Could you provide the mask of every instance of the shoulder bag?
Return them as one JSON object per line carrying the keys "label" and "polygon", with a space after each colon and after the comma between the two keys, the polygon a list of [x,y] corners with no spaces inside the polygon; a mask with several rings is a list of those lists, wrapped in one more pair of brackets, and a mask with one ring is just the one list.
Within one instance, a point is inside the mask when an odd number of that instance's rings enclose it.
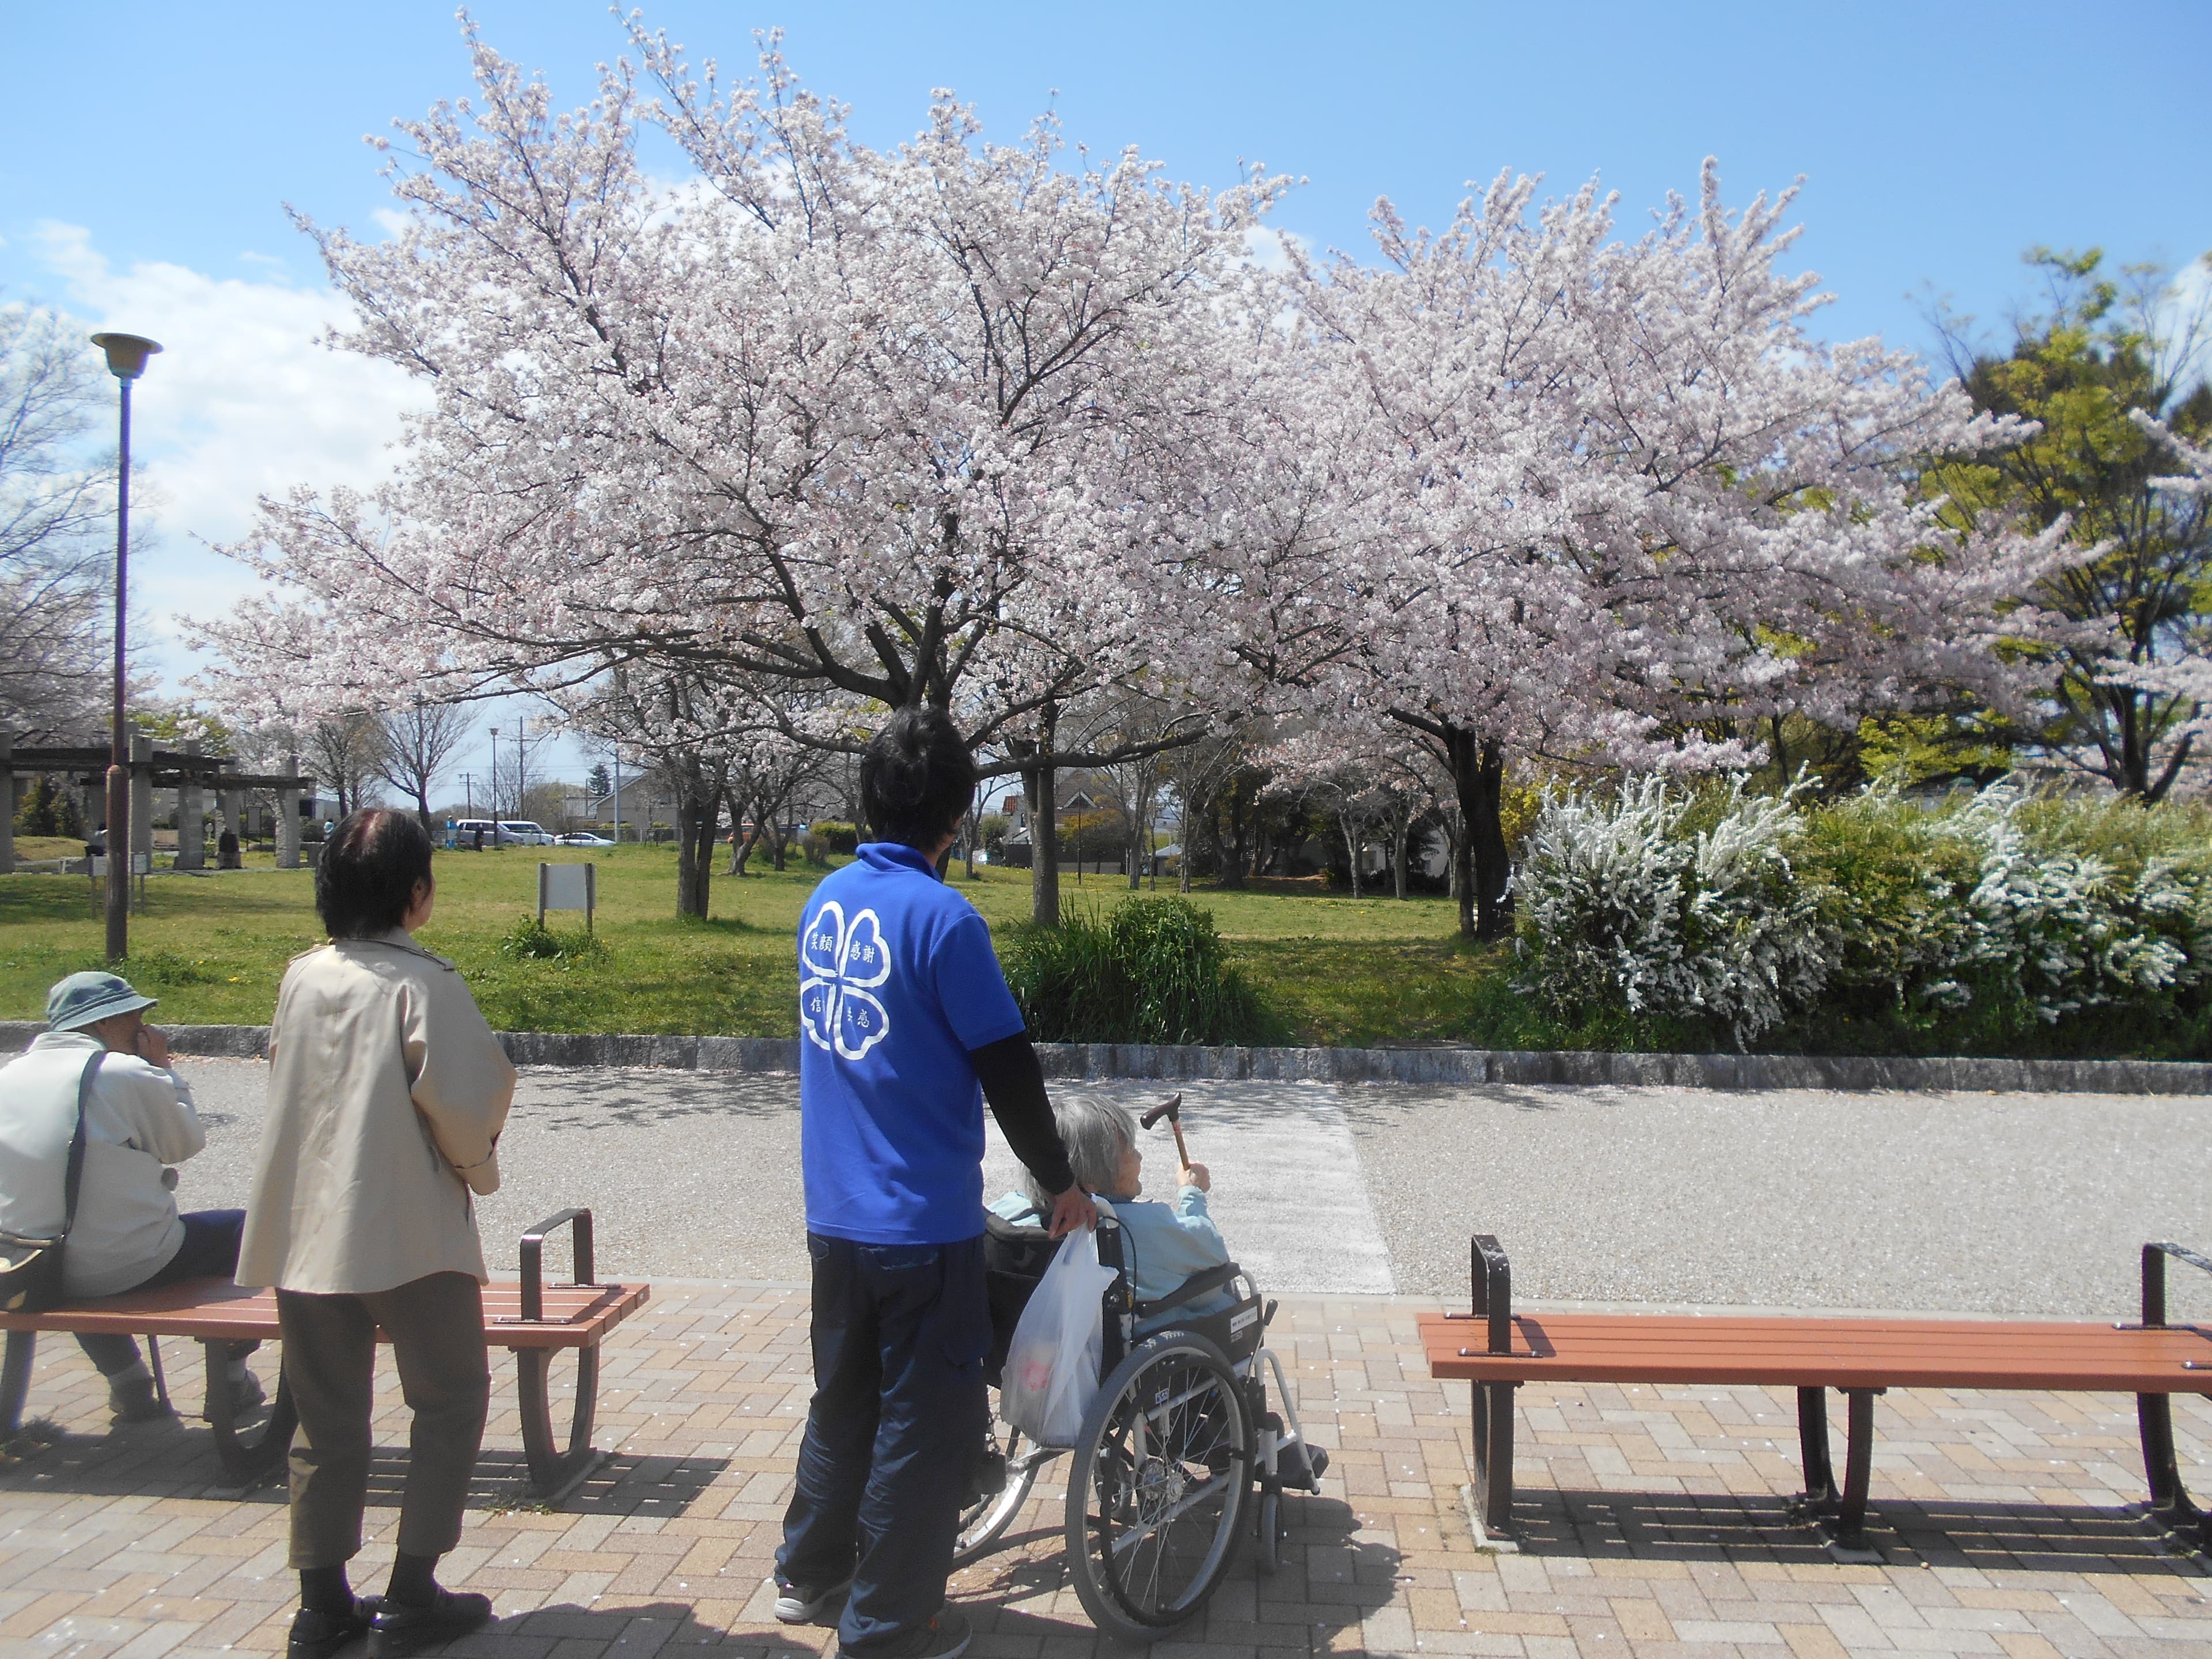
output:
{"label": "shoulder bag", "polygon": [[60,1232],[50,1237],[33,1237],[0,1230],[0,1312],[35,1314],[54,1305],[62,1299],[64,1250],[77,1204],[86,1147],[86,1115],[90,1088],[106,1051],[104,1048],[89,1057],[80,1077],[76,1122],[68,1156],[64,1182],[64,1214]]}

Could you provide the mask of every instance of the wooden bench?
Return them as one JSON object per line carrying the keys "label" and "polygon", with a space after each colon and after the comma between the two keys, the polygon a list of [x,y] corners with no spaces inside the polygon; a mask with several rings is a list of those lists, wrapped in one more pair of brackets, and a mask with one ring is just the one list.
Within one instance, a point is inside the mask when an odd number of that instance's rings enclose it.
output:
{"label": "wooden bench", "polygon": [[[491,1283],[483,1292],[487,1342],[515,1353],[524,1443],[532,1495],[550,1501],[566,1494],[601,1458],[590,1444],[595,1414],[599,1345],[608,1331],[647,1303],[648,1285],[593,1282],[592,1212],[568,1208],[539,1223],[520,1239],[520,1281]],[[246,1290],[219,1279],[204,1279],[75,1304],[36,1314],[0,1314],[0,1329],[8,1333],[4,1359],[0,1361],[0,1441],[15,1434],[27,1395],[38,1333],[106,1332],[146,1338],[161,1399],[169,1401],[157,1340],[164,1335],[199,1340],[206,1352],[208,1416],[226,1479],[241,1489],[269,1478],[282,1466],[298,1419],[282,1366],[266,1422],[250,1437],[240,1422],[228,1377],[228,1345],[241,1340],[282,1341],[274,1291]],[[560,1350],[575,1350],[578,1366],[574,1413],[565,1449],[556,1442],[548,1384],[552,1357]],[[543,1283],[542,1253],[546,1237],[565,1224],[572,1228],[573,1282],[549,1286]]]}
{"label": "wooden bench", "polygon": [[[2146,1243],[2142,1253],[2142,1320],[2122,1323],[1923,1319],[1511,1312],[1510,1261],[1494,1237],[1477,1234],[1472,1241],[1473,1310],[1420,1317],[1419,1330],[1432,1376],[1470,1381],[1474,1447],[1474,1511],[1478,1528],[1502,1542],[1512,1534],[1514,1389],[1534,1382],[1795,1387],[1806,1490],[1792,1507],[1827,1527],[1839,1559],[1878,1559],[1864,1534],[1876,1396],[1894,1387],[2135,1393],[2153,1516],[2212,1551],[2212,1520],[2190,1499],[2178,1470],[2170,1411],[2172,1394],[2212,1394],[2212,1330],[2167,1322],[2165,1270],[2168,1257],[2212,1273],[2212,1260],[2172,1243]],[[1834,1387],[1848,1398],[1844,1481],[1838,1493],[1830,1463],[1826,1391]]]}

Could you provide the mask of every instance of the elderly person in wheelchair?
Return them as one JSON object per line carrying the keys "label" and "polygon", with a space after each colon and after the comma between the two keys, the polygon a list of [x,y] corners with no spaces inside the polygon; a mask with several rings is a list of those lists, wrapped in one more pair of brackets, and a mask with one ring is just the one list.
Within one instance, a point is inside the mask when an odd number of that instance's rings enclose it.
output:
{"label": "elderly person in wheelchair", "polygon": [[[1074,1447],[1039,1447],[1012,1429],[988,1449],[963,1511],[957,1560],[985,1550],[1018,1511],[1042,1464],[1071,1451],[1065,1535],[1074,1587],[1099,1628],[1127,1639],[1153,1640],[1199,1612],[1227,1571],[1243,1528],[1255,1531],[1257,1568],[1273,1572],[1281,1541],[1280,1494],[1286,1487],[1317,1492],[1328,1454],[1304,1443],[1279,1361],[1265,1346],[1265,1328],[1275,1312],[1235,1261],[1206,1208],[1211,1177],[1203,1164],[1182,1167],[1173,1203],[1141,1199],[1143,1160],[1133,1115],[1112,1103],[1073,1097],[1054,1102],[1054,1118],[1075,1176],[1097,1202],[1099,1260],[1119,1275],[1105,1296],[1100,1387]],[[994,1389],[1023,1309],[1056,1249],[1044,1228],[1051,1195],[1010,1192],[988,1208],[985,1254],[995,1343],[986,1371]],[[1273,1372],[1281,1409],[1270,1409],[1266,1379]]]}
{"label": "elderly person in wheelchair", "polygon": [[[1069,1098],[1054,1103],[1054,1115],[1077,1179],[1119,1225],[1134,1298],[1154,1304],[1170,1297],[1194,1275],[1230,1264],[1230,1252],[1206,1206],[1212,1180],[1205,1164],[1182,1167],[1174,1203],[1141,1199],[1143,1160],[1135,1120],[1128,1109],[1108,1101]],[[1052,1211],[1054,1194],[1041,1193],[1032,1175],[1021,1192],[1010,1192],[989,1206],[993,1214],[1017,1227],[1043,1231]],[[1227,1291],[1217,1288],[1183,1305],[1139,1320],[1134,1333],[1141,1337],[1173,1322],[1221,1313],[1233,1306]]]}

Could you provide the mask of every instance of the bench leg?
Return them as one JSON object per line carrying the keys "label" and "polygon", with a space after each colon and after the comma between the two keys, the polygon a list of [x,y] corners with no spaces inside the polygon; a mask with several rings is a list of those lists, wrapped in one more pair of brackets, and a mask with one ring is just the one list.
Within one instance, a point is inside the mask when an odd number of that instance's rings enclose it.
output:
{"label": "bench leg", "polygon": [[599,1352],[597,1344],[577,1350],[576,1396],[567,1450],[556,1451],[549,1390],[551,1349],[516,1349],[521,1422],[532,1496],[546,1501],[556,1501],[599,1462],[600,1455],[590,1445],[595,1419]]}
{"label": "bench leg", "polygon": [[2140,1436],[2154,1516],[2165,1525],[2179,1529],[2195,1526],[2205,1518],[2203,1510],[2191,1499],[2179,1470],[2171,1413],[2171,1396],[2164,1394],[2138,1395],[2138,1415]]}
{"label": "bench leg", "polygon": [[27,1399],[35,1346],[35,1332],[11,1331],[7,1334],[4,1360],[0,1360],[0,1442],[13,1438],[20,1426],[21,1413]]}
{"label": "bench leg", "polygon": [[1791,1506],[1793,1510],[1810,1516],[1832,1514],[1839,1502],[1832,1468],[1826,1388],[1814,1387],[1797,1389],[1798,1420],[1805,1490]]}
{"label": "bench leg", "polygon": [[1847,1389],[1848,1432],[1845,1474],[1841,1503],[1834,1522],[1834,1546],[1838,1554],[1848,1559],[1879,1559],[1863,1529],[1869,1489],[1875,1396],[1884,1389]]}
{"label": "bench leg", "polygon": [[298,1420],[287,1376],[281,1365],[268,1419],[258,1434],[249,1440],[238,1431],[236,1406],[228,1370],[232,1343],[225,1340],[203,1342],[207,1368],[207,1414],[227,1483],[240,1489],[259,1485],[283,1467]]}
{"label": "bench leg", "polygon": [[1514,1425],[1516,1383],[1474,1383],[1471,1385],[1474,1474],[1474,1506],[1476,1517],[1490,1540],[1510,1540],[1512,1530]]}

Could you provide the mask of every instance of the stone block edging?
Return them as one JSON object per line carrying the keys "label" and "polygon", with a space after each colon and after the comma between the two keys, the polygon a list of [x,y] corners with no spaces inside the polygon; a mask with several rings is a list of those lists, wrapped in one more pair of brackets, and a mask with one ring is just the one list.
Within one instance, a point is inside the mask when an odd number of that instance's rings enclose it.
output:
{"label": "stone block edging", "polygon": [[[1047,1076],[1062,1079],[1245,1080],[1274,1082],[1368,1082],[1438,1085],[1651,1085],[1730,1091],[1795,1089],[2066,1092],[2212,1096],[2212,1064],[2190,1062],[1486,1050],[1449,1047],[1402,1048],[1270,1048],[1053,1043],[1038,1045]],[[798,1067],[799,1040],[682,1036],[505,1032],[500,1038],[517,1065],[657,1068],[739,1073],[791,1073]],[[167,1028],[175,1053],[194,1056],[261,1058],[266,1054],[266,1026],[209,1025]],[[0,1051],[17,1051],[45,1027],[38,1022],[0,1022]]]}

